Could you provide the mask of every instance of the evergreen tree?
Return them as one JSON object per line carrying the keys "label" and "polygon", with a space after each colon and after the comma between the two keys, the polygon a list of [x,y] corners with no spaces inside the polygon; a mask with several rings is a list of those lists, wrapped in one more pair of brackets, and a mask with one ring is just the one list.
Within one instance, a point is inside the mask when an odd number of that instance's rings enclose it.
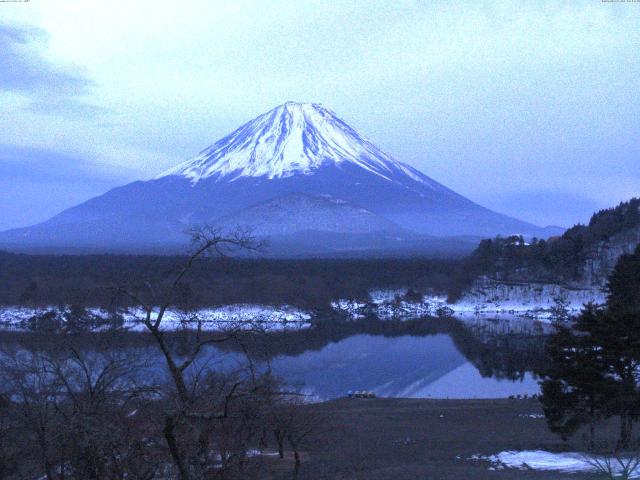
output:
{"label": "evergreen tree", "polygon": [[628,313],[636,316],[640,314],[640,246],[639,244],[633,254],[624,255],[620,257],[613,272],[609,278],[607,304],[611,313],[622,314]]}
{"label": "evergreen tree", "polygon": [[589,430],[589,447],[593,448],[595,444],[595,424],[607,415],[607,403],[612,390],[612,383],[607,379],[598,346],[593,342],[593,338],[579,333],[577,323],[581,320],[591,323],[592,319],[603,316],[603,309],[590,303],[585,307],[578,320],[570,327],[560,322],[556,322],[556,333],[547,343],[546,352],[550,361],[548,368],[541,373],[544,379],[541,383],[542,395],[541,400],[548,425],[551,431],[560,435],[565,440],[574,434],[582,427],[587,426]]}
{"label": "evergreen tree", "polygon": [[567,326],[559,324],[555,335],[549,341],[547,347],[549,366],[542,374],[542,403],[550,429],[566,438],[584,426],[589,424],[593,438],[594,424],[598,419],[616,416],[620,421],[619,449],[626,449],[630,446],[634,424],[640,417],[640,245],[633,254],[621,256],[609,280],[607,303],[605,308],[590,304]]}
{"label": "evergreen tree", "polygon": [[610,401],[611,413],[620,417],[620,446],[628,449],[632,436],[633,425],[640,417],[640,244],[633,254],[621,256],[609,280],[608,288],[606,324],[598,324],[593,330],[593,335],[597,335],[601,340],[602,350],[608,369],[608,374],[615,382],[616,390]]}

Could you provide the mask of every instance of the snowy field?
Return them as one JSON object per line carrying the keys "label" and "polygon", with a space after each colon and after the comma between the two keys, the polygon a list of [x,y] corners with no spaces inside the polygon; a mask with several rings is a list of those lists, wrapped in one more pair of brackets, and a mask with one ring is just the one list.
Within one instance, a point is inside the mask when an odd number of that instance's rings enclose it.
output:
{"label": "snowy field", "polygon": [[629,458],[610,458],[594,456],[588,456],[582,453],[573,452],[553,453],[541,450],[530,450],[528,451],[504,451],[497,454],[488,456],[474,455],[468,460],[477,461],[484,461],[490,464],[489,470],[500,470],[509,468],[513,469],[528,470],[555,471],[561,473],[598,473],[602,471],[598,465],[605,467],[608,461],[613,474],[620,475],[624,467],[629,465],[630,478],[640,478],[640,465],[633,468],[635,461]]}

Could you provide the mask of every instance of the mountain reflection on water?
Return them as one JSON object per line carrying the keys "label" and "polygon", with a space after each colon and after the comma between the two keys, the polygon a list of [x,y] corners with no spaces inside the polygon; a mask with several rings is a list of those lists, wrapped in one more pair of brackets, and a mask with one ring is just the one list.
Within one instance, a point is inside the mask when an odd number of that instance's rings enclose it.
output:
{"label": "mountain reflection on water", "polygon": [[297,356],[280,356],[271,361],[273,372],[294,385],[304,386],[305,391],[322,399],[342,396],[349,390],[368,390],[385,397],[479,398],[505,397],[512,394],[537,393],[538,385],[529,372],[514,380],[484,377],[456,346],[452,338],[444,334],[423,337],[413,336],[388,337],[367,335],[356,335],[329,345],[319,351],[307,352]]}
{"label": "mountain reflection on water", "polygon": [[269,363],[274,374],[318,399],[328,399],[343,396],[350,390],[368,390],[385,397],[450,398],[495,398],[537,393],[540,389],[532,372],[542,367],[544,351],[544,339],[549,327],[527,320],[498,321],[494,320],[463,321],[452,319],[426,319],[408,323],[372,325],[368,333],[346,333],[342,336],[333,332],[333,338],[328,338],[333,329],[327,328],[325,342],[318,344],[322,332],[300,332],[297,345],[299,351],[291,351],[291,344],[282,344],[284,351],[270,345]]}
{"label": "mountain reflection on water", "polygon": [[[236,343],[224,343],[204,348],[200,359],[189,368],[194,372],[209,370],[230,370],[247,365],[246,352],[254,365],[269,369],[286,383],[320,401],[343,396],[350,390],[368,390],[385,397],[456,398],[494,398],[537,393],[539,389],[533,372],[540,370],[544,363],[544,340],[551,327],[526,319],[490,320],[483,319],[425,318],[413,320],[367,320],[351,322],[320,321],[313,328],[260,335],[242,334]],[[42,334],[9,333],[0,336],[4,348],[11,345],[21,350],[43,349],[52,351],[70,341],[78,348],[102,358],[105,352],[133,358],[144,358],[146,367],[136,373],[144,382],[164,382],[168,380],[167,370],[162,355],[148,334],[128,332],[57,338]],[[189,334],[185,332],[166,334],[178,356]]]}

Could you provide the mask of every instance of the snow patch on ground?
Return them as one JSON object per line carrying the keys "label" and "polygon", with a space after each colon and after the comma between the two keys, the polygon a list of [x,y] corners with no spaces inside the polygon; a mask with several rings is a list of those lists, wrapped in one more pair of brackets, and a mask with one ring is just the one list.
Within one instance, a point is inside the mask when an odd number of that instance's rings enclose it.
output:
{"label": "snow patch on ground", "polygon": [[[605,457],[589,457],[582,453],[574,452],[553,453],[541,450],[530,450],[528,451],[504,451],[497,454],[487,456],[479,455],[473,455],[468,459],[474,461],[483,461],[491,463],[490,470],[497,470],[509,468],[524,470],[535,470],[554,471],[562,473],[597,473],[598,470],[594,464],[594,459],[602,463],[605,461]],[[615,473],[619,474],[622,470],[622,466],[614,459],[612,459],[612,466]],[[640,478],[640,468],[637,468],[632,474],[630,478]],[[626,463],[630,459],[621,459]]]}
{"label": "snow patch on ground", "polygon": [[[185,313],[177,311],[167,311],[162,321],[165,330],[177,330],[185,327],[196,328],[195,318],[202,323],[202,329],[207,330],[249,329],[256,328],[270,331],[290,329],[309,328],[311,315],[288,305],[278,306],[253,305],[249,304],[235,304],[216,308],[202,309],[193,313]],[[143,323],[144,316],[142,311],[132,311],[125,314],[125,323],[130,331],[144,331],[146,328]]]}
{"label": "snow patch on ground", "polygon": [[406,300],[408,289],[372,290],[367,301],[344,299],[332,302],[332,309],[346,313],[349,318],[355,320],[369,316],[373,316],[384,320],[391,319],[413,319],[428,316],[453,316],[461,318],[530,318],[549,322],[553,317],[557,299],[563,299],[569,314],[576,314],[581,310],[584,304],[589,302],[604,303],[606,294],[599,288],[576,289],[552,284],[508,284],[484,280],[477,283],[455,303],[448,303],[445,295],[423,294],[421,300]]}
{"label": "snow patch on ground", "polygon": [[407,288],[400,288],[396,289],[384,289],[371,290],[368,295],[371,302],[377,305],[394,302],[393,301],[397,298],[405,296],[408,290]]}
{"label": "snow patch on ground", "polygon": [[605,293],[599,288],[571,288],[556,284],[514,283],[505,283],[482,278],[474,284],[459,300],[450,306],[455,312],[470,311],[485,313],[492,312],[498,313],[505,312],[512,312],[518,314],[528,314],[534,317],[550,317],[550,313],[556,304],[556,299],[560,298],[564,300],[570,313],[577,313],[585,303],[591,302],[598,303],[605,303]]}
{"label": "snow patch on ground", "polygon": [[3,329],[19,329],[19,324],[24,321],[25,321],[34,316],[44,313],[51,308],[34,308],[18,306],[12,306],[10,307],[0,307],[0,324]]}
{"label": "snow patch on ground", "polygon": [[[237,304],[212,308],[202,309],[195,312],[182,312],[175,310],[168,310],[163,317],[162,326],[163,330],[176,330],[184,328],[197,328],[196,317],[202,322],[202,329],[210,331],[244,328],[252,328],[271,331],[306,328],[311,325],[311,314],[288,305],[275,306],[244,304]],[[24,325],[30,318],[56,308],[52,307],[33,308],[17,306],[0,308],[0,329],[9,330],[21,330],[25,329]],[[147,328],[143,325],[144,313],[140,310],[133,309],[121,312],[124,320],[123,328],[132,331],[143,331]],[[106,320],[110,317],[108,312],[99,308],[90,308],[89,312],[98,317]]]}
{"label": "snow patch on ground", "polygon": [[373,316],[382,320],[401,319],[414,319],[429,316],[450,316],[453,312],[446,303],[444,298],[435,297],[427,299],[425,298],[420,302],[413,302],[404,300],[400,300],[390,292],[384,295],[379,291],[370,301],[366,302],[355,300],[342,299],[331,303],[332,309],[345,313],[350,319],[355,320],[361,319],[369,316]]}

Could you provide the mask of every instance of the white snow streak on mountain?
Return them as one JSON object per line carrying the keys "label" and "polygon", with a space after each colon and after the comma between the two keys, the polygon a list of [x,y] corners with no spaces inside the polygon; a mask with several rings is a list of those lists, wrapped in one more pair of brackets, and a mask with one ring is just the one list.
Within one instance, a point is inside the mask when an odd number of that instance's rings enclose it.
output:
{"label": "white snow streak on mountain", "polygon": [[287,102],[247,123],[201,152],[198,156],[162,173],[158,178],[173,175],[185,176],[195,182],[211,177],[232,181],[241,177],[266,177],[270,179],[288,177],[298,173],[307,175],[312,174],[321,166],[349,162],[389,181],[396,181],[393,176],[400,174],[431,188],[438,189],[442,187],[415,169],[393,159],[359,134],[331,111],[318,104]]}

